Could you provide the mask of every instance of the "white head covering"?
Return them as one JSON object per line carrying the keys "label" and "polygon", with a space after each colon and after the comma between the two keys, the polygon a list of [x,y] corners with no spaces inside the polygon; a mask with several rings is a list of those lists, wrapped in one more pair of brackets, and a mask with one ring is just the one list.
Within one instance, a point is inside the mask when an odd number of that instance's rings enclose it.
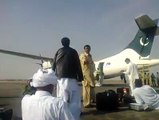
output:
{"label": "white head covering", "polygon": [[54,71],[52,69],[48,69],[44,70],[40,69],[37,71],[38,72],[34,74],[32,80],[31,84],[30,82],[31,86],[36,87],[42,87],[46,86],[50,84],[54,84],[52,85],[57,84],[57,76],[56,78]]}

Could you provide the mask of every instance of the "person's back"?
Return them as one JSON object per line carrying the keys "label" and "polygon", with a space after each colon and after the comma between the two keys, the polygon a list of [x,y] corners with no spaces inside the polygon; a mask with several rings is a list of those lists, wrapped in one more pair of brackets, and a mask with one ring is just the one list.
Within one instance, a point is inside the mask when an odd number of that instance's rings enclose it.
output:
{"label": "person's back", "polygon": [[54,87],[57,83],[57,78],[52,70],[53,69],[49,69],[43,70],[44,69],[39,69],[38,72],[33,75],[33,78],[31,84],[30,82],[31,86],[32,86],[36,88],[36,90],[35,94],[30,95],[28,94],[24,96],[21,102],[22,112],[22,119],[25,120],[74,120],[74,118],[71,113],[68,107],[67,103],[58,98],[56,98],[52,96],[52,92],[54,91]]}
{"label": "person's back", "polygon": [[131,91],[131,96],[133,96],[133,91],[135,87],[135,83],[134,85],[136,79],[139,79],[138,68],[137,70],[137,65],[131,62],[129,58],[126,58],[125,61],[128,65],[127,68],[128,69],[124,72],[123,73],[128,75],[129,80],[129,84]]}
{"label": "person's back", "polygon": [[[51,94],[45,91],[37,91],[35,95],[26,95],[22,100],[22,106],[23,110],[22,112],[24,120],[55,120],[60,118],[60,120],[70,120],[68,119],[72,117],[67,118],[67,116],[65,116],[65,113],[69,112],[66,108],[66,106],[67,104],[60,99],[52,96]],[[69,115],[71,113],[67,114]],[[29,111],[29,116],[28,114]],[[65,109],[65,112],[64,111]]]}
{"label": "person's back", "polygon": [[[80,81],[83,79],[82,72],[80,64],[80,62],[78,54],[76,50],[70,47],[69,48],[69,44],[68,42],[68,46],[65,42],[64,47],[60,48],[56,53],[54,59],[53,70],[55,71],[58,78],[72,78],[76,79]],[[67,38],[63,38],[64,41],[66,39],[70,40]]]}
{"label": "person's back", "polygon": [[131,62],[130,63],[130,67],[131,71],[130,72],[130,76],[134,79],[139,79],[139,76],[136,64],[135,64]]}
{"label": "person's back", "polygon": [[64,77],[69,78],[76,78],[77,76],[76,77],[77,72],[76,67],[76,62],[75,64],[76,60],[76,56],[77,52],[73,49],[69,47],[62,47],[64,48],[60,48],[57,52],[57,53],[56,62],[57,60],[56,65],[56,73],[59,78],[66,78]]}
{"label": "person's back", "polygon": [[140,87],[136,87],[133,92],[135,99],[138,104],[145,104],[149,105],[154,109],[159,109],[159,95],[153,88],[148,85],[144,85]]}
{"label": "person's back", "polygon": [[154,74],[152,72],[151,77],[152,86],[156,86],[155,79],[156,79]]}
{"label": "person's back", "polygon": [[76,50],[70,47],[69,48],[70,43],[70,39],[66,37],[65,37],[61,39],[61,44],[62,42],[63,47],[58,50],[55,55],[54,59],[53,68],[51,68],[55,71],[58,78],[58,83],[56,87],[57,97],[61,97],[68,105],[71,112],[75,119],[78,120],[80,119],[81,107],[81,97],[80,88],[78,84],[79,81],[80,83],[83,79],[83,76],[82,71],[78,54]]}

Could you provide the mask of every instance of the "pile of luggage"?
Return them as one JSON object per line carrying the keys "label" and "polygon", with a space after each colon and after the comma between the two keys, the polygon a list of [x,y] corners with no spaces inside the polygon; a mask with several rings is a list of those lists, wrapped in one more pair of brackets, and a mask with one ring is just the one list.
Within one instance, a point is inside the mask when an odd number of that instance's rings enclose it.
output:
{"label": "pile of luggage", "polygon": [[130,96],[129,92],[129,88],[122,87],[124,88],[117,88],[117,90],[116,91],[112,90],[107,90],[103,92],[100,92],[96,94],[96,109],[100,111],[111,111],[118,110],[119,106],[122,104],[126,104],[128,107],[130,103],[134,103],[135,102],[133,98]]}
{"label": "pile of luggage", "polygon": [[13,110],[12,109],[7,107],[3,105],[0,105],[0,120],[11,120],[12,118]]}

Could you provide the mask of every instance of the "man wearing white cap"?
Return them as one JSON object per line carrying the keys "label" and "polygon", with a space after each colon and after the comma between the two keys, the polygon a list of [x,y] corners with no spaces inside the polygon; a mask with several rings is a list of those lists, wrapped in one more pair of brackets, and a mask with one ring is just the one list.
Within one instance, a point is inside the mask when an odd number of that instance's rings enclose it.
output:
{"label": "man wearing white cap", "polygon": [[25,120],[74,120],[74,119],[69,109],[68,108],[67,103],[65,103],[62,99],[58,98],[52,96],[52,94],[54,87],[57,83],[57,79],[52,69],[43,70],[39,69],[38,72],[33,75],[33,79],[32,80],[31,85],[37,89],[37,90],[34,95],[25,95],[22,100],[21,102],[22,108],[22,119]]}

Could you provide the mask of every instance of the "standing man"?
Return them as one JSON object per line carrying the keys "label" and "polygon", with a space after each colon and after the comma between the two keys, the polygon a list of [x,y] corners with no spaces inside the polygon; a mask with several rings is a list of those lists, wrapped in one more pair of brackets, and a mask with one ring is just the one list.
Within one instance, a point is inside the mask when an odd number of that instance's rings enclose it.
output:
{"label": "standing man", "polygon": [[52,96],[52,93],[54,89],[54,87],[57,83],[57,78],[54,73],[52,69],[43,70],[39,69],[33,76],[32,82],[30,83],[31,85],[32,86],[36,88],[36,90],[35,94],[29,95],[30,94],[26,94],[23,98],[21,102],[22,110],[22,119],[25,120],[74,120],[74,118],[71,113],[68,107],[67,103],[65,103],[62,99]]}
{"label": "standing man", "polygon": [[80,82],[83,80],[83,76],[82,71],[78,54],[76,50],[70,47],[69,48],[70,43],[70,39],[66,37],[65,37],[61,39],[61,44],[62,42],[63,47],[59,49],[56,53],[54,58],[53,69],[55,71],[58,78],[57,91],[57,97],[61,97],[63,100],[69,104],[69,107],[75,119],[75,120],[79,120],[81,111],[81,96],[80,87],[78,86],[78,82]]}
{"label": "standing man", "polygon": [[155,80],[156,78],[154,74],[152,72],[151,76],[151,80],[153,88],[154,87],[156,87],[156,83]]}
{"label": "standing man", "polygon": [[92,101],[96,99],[95,98],[94,86],[95,88],[94,76],[93,74],[95,70],[95,66],[93,61],[92,59],[92,55],[90,53],[91,48],[90,45],[85,45],[84,47],[84,51],[85,52],[81,53],[80,58],[82,68],[84,79],[84,81],[82,81],[83,98],[83,106],[86,107],[90,107],[91,105],[91,99]]}
{"label": "standing man", "polygon": [[159,72],[157,72],[156,75],[156,85],[159,86]]}
{"label": "standing man", "polygon": [[148,79],[147,81],[148,77],[148,76],[146,72],[144,74],[144,85],[147,85],[148,83]]}
{"label": "standing man", "polygon": [[133,91],[135,88],[135,80],[140,78],[139,77],[137,66],[133,63],[131,62],[129,58],[126,58],[125,61],[128,65],[127,68],[128,69],[124,72],[123,73],[127,74],[129,79],[129,84],[131,91],[131,96],[133,96]]}

